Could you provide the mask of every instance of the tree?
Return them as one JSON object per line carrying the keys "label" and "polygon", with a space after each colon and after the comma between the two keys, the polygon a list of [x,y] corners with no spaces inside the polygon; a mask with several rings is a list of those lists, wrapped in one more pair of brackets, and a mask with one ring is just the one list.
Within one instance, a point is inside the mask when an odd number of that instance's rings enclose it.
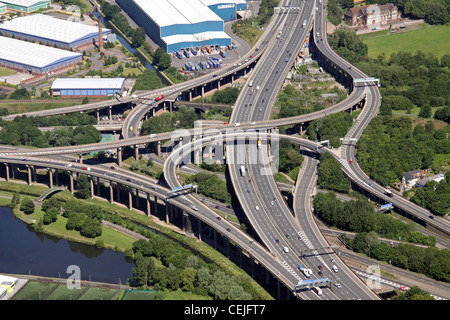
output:
{"label": "tree", "polygon": [[53,207],[53,208],[48,209],[45,213],[43,217],[43,222],[46,226],[47,225],[56,221],[58,217],[59,211],[57,208]]}
{"label": "tree", "polygon": [[18,192],[14,192],[13,195],[10,206],[11,208],[15,208],[21,201],[20,194]]}
{"label": "tree", "polygon": [[91,187],[89,179],[89,177],[85,175],[80,175],[77,181],[77,196],[82,199],[87,199],[90,197]]}
{"label": "tree", "polygon": [[134,48],[138,48],[145,42],[146,34],[145,30],[141,27],[138,27],[133,30],[131,40],[132,38],[132,45]]}
{"label": "tree", "polygon": [[163,71],[167,69],[171,66],[171,57],[169,54],[165,53],[159,58],[158,64],[157,65],[160,70]]}
{"label": "tree", "polygon": [[24,198],[21,203],[20,210],[24,212],[24,213],[28,215],[34,213],[35,208],[35,204],[34,203],[31,199],[27,198]]}

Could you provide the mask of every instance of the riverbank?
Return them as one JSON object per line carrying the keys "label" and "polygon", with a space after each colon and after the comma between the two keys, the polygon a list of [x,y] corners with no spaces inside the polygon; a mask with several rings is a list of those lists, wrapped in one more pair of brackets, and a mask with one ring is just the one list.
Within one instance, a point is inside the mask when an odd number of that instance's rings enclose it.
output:
{"label": "riverbank", "polygon": [[[138,212],[136,209],[130,210],[124,206],[116,204],[111,204],[105,200],[100,198],[83,200],[85,203],[94,204],[124,219],[128,219],[141,225],[155,230],[162,235],[180,244],[202,258],[215,264],[222,269],[234,276],[244,279],[251,286],[251,290],[258,293],[257,296],[263,300],[273,300],[273,298],[249,275],[226,257],[205,243],[193,237],[189,237],[181,230],[175,226],[166,224],[155,217],[148,217],[142,212]],[[124,252],[127,248],[131,249],[134,241],[142,236],[127,229],[124,234],[124,230],[115,225],[112,230],[109,223],[106,223],[101,227],[106,236],[102,235],[104,247],[120,252]],[[21,197],[37,198],[44,191],[48,188],[44,186],[30,186],[23,184],[0,181],[0,193],[3,197],[0,198],[0,206],[8,206],[11,200],[13,191],[21,193]],[[47,229],[42,231],[56,237],[63,238],[67,240],[86,243],[90,245],[95,246],[97,239],[84,239],[80,236],[78,231],[71,231],[65,230],[65,223],[62,216],[58,216],[59,223],[51,230]],[[20,219],[30,225],[33,220],[38,221],[43,213],[39,207],[36,207],[36,213],[34,218],[21,213],[19,209],[15,209],[16,213]],[[64,191],[52,196],[65,201],[76,198],[70,192]],[[58,223],[58,221],[49,225]]]}

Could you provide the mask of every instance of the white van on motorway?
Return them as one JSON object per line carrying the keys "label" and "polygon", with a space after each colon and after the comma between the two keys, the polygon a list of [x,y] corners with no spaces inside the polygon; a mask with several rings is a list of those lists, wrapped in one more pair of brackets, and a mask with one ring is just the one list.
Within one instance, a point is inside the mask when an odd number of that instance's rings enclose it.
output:
{"label": "white van on motorway", "polygon": [[332,267],[333,271],[337,273],[338,272],[338,268],[334,265]]}

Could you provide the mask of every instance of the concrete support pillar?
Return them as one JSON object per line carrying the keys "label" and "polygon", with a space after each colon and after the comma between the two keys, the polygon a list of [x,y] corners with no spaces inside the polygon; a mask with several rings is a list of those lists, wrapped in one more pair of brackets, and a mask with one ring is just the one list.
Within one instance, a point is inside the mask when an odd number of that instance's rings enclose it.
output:
{"label": "concrete support pillar", "polygon": [[265,273],[265,277],[266,285],[269,285],[270,283],[270,278],[271,274],[270,273],[266,268]]}
{"label": "concrete support pillar", "polygon": [[220,90],[220,80],[218,80],[218,90]]}
{"label": "concrete support pillar", "polygon": [[169,207],[170,205],[167,201],[165,204],[165,216],[166,222],[168,225],[170,221],[169,220]]}
{"label": "concrete support pillar", "polygon": [[74,194],[74,180],[73,175],[70,171],[69,175],[70,183],[70,190],[71,194]]}
{"label": "concrete support pillar", "polygon": [[158,197],[156,196],[154,196],[154,203],[155,209],[155,213],[158,213]]}
{"label": "concrete support pillar", "polygon": [[37,183],[37,175],[36,168],[35,166],[31,166],[32,169],[33,179],[34,182]]}
{"label": "concrete support pillar", "polygon": [[122,149],[120,146],[117,150],[117,160],[118,166],[121,166],[122,164]]}
{"label": "concrete support pillar", "polygon": [[133,207],[132,202],[132,192],[130,187],[128,187],[128,207],[131,211]]}
{"label": "concrete support pillar", "polygon": [[109,184],[110,196],[110,200],[109,198],[110,203],[113,203],[114,202],[113,195],[113,189],[112,182],[111,180]]}
{"label": "concrete support pillar", "polygon": [[12,164],[12,179],[15,179],[16,177],[17,168],[15,164]]}
{"label": "concrete support pillar", "polygon": [[187,101],[192,101],[192,91],[189,91],[189,100]]}
{"label": "concrete support pillar", "polygon": [[28,178],[28,185],[31,185],[32,183],[31,167],[28,166],[27,168]]}
{"label": "concrete support pillar", "polygon": [[83,162],[82,154],[79,154],[79,163],[82,164]]}
{"label": "concrete support pillar", "polygon": [[5,163],[6,175],[6,181],[9,181],[10,177],[9,168],[9,164],[7,163]]}
{"label": "concrete support pillar", "polygon": [[109,120],[112,120],[112,106],[109,106],[108,109],[108,114]]}
{"label": "concrete support pillar", "polygon": [[201,97],[204,98],[204,86],[202,86],[201,89]]}
{"label": "concrete support pillar", "polygon": [[99,110],[100,109],[96,109],[96,114],[97,122],[99,122],[100,121]]}
{"label": "concrete support pillar", "polygon": [[157,156],[160,157],[161,155],[161,141],[158,141],[157,144]]}
{"label": "concrete support pillar", "polygon": [[52,188],[53,188],[53,173],[51,169],[48,170],[49,174],[49,187]]}
{"label": "concrete support pillar", "polygon": [[139,158],[139,149],[138,145],[135,145],[134,148],[134,154],[135,160],[138,160]]}
{"label": "concrete support pillar", "polygon": [[182,216],[182,229],[184,233],[186,230],[186,220],[185,222],[187,214],[183,209]]}
{"label": "concrete support pillar", "polygon": [[201,221],[202,220],[198,219],[198,239],[201,240]]}
{"label": "concrete support pillar", "polygon": [[90,185],[90,194],[92,200],[94,197],[94,183],[92,177],[89,177]]}
{"label": "concrete support pillar", "polygon": [[146,202],[147,206],[147,216],[151,216],[151,207],[150,196],[147,192]]}
{"label": "concrete support pillar", "polygon": [[100,179],[98,176],[96,179],[97,194],[99,197],[100,193]]}

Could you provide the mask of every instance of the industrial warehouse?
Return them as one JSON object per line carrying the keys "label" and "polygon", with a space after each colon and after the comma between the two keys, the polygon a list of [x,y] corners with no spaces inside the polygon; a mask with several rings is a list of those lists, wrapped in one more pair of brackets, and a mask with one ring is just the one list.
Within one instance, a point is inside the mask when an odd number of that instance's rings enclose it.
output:
{"label": "industrial warehouse", "polygon": [[81,62],[83,58],[81,53],[78,53],[37,44],[29,42],[14,39],[7,37],[0,36],[0,67],[6,68],[29,74],[38,75],[42,75],[73,67],[77,63]]}
{"label": "industrial warehouse", "polygon": [[[231,39],[224,31],[224,21],[216,12],[206,5],[200,0],[115,0],[119,4],[137,24],[143,27],[152,40],[166,51],[170,53],[178,51],[182,49],[206,46],[216,46],[223,47],[231,44]],[[224,5],[223,10],[228,9],[235,13],[222,14],[225,18],[230,17],[235,17],[237,4],[233,1],[224,1]],[[203,1],[221,11],[218,1]]]}
{"label": "industrial warehouse", "polygon": [[[13,37],[16,39],[31,41],[50,46],[65,49],[77,49],[94,44],[98,43],[99,35],[99,31],[98,27],[70,21],[55,18],[51,16],[39,14],[21,17],[0,24],[0,31],[3,36]],[[103,28],[101,34],[106,35],[111,34],[111,30]]]}
{"label": "industrial warehouse", "polygon": [[[2,3],[6,5],[6,11],[13,12],[27,13],[31,13],[41,9],[50,8],[51,4],[51,0],[2,0],[0,3]],[[1,4],[0,6],[0,14],[2,13]]]}
{"label": "industrial warehouse", "polygon": [[51,89],[52,96],[69,97],[102,97],[118,95],[122,96],[125,88],[125,78],[59,78],[54,80]]}

